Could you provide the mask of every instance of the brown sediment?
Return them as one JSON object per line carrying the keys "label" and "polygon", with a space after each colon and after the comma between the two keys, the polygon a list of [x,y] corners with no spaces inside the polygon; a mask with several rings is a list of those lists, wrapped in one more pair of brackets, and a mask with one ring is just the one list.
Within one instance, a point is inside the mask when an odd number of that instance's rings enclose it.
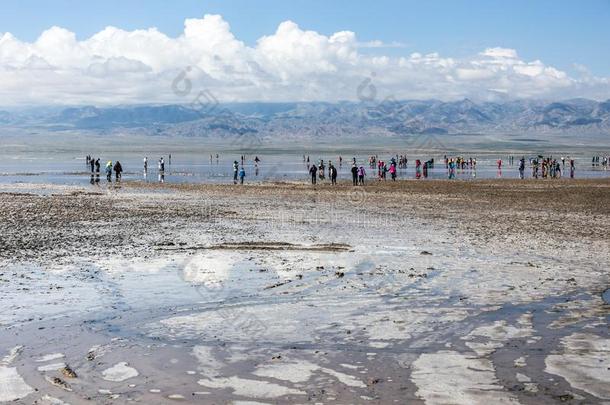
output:
{"label": "brown sediment", "polygon": [[507,241],[526,238],[559,242],[556,238],[547,238],[550,233],[560,233],[569,239],[602,241],[607,239],[610,219],[610,179],[562,180],[529,180],[425,181],[371,182],[363,187],[354,187],[344,182],[336,186],[324,184],[313,187],[307,184],[277,182],[243,186],[208,184],[153,184],[137,182],[124,182],[121,190],[90,190],[86,189],[70,190],[65,194],[46,196],[0,192],[0,228],[4,231],[0,240],[0,258],[46,259],[64,255],[57,249],[78,250],[84,255],[137,255],[147,251],[175,246],[182,250],[195,249],[303,250],[342,251],[350,247],[333,244],[333,239],[317,245],[293,246],[263,239],[265,235],[256,235],[259,241],[232,240],[188,247],[191,242],[182,238],[181,230],[195,223],[211,235],[217,233],[230,223],[242,228],[259,222],[305,224],[335,221],[349,221],[358,213],[372,220],[380,218],[415,218],[425,221],[443,221],[451,224],[456,235],[482,242],[493,239]]}
{"label": "brown sediment", "polygon": [[168,245],[162,245],[157,247],[157,250],[271,250],[294,251],[307,251],[330,252],[336,252],[347,251],[351,248],[348,244],[337,243],[305,245],[282,242],[237,242],[233,243],[224,243],[207,246],[188,246],[166,247]]}

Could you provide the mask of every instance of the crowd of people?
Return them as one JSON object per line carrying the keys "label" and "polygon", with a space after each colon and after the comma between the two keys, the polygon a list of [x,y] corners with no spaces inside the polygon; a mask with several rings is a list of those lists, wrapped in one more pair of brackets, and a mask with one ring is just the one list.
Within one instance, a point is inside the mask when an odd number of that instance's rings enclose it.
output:
{"label": "crowd of people", "polygon": [[[575,159],[568,157],[554,158],[553,156],[545,157],[541,155],[536,157],[529,158],[529,165],[531,169],[531,177],[535,179],[542,178],[550,178],[554,179],[561,178],[564,172],[569,172],[570,177],[574,178],[575,168]],[[407,168],[408,162],[406,155],[393,155],[387,162],[375,155],[369,155],[368,160],[368,169],[375,174],[378,180],[383,181],[389,178],[396,181],[399,171]],[[444,163],[448,179],[455,179],[458,173],[467,173],[472,177],[476,177],[477,159],[472,157],[456,156],[452,157],[444,155]],[[311,177],[311,183],[316,184],[320,181],[326,179],[327,173],[331,184],[337,184],[337,170],[330,160],[327,165],[324,160],[320,160],[318,164],[310,164],[310,157],[303,155],[303,161],[307,163],[308,171]],[[526,175],[526,160],[524,156],[520,158],[510,155],[504,160],[500,158],[494,161],[498,172],[497,176],[501,178],[505,160],[509,168],[518,164],[519,179],[524,179]],[[435,159],[424,160],[415,159],[415,179],[428,178],[430,169],[434,169]],[[363,185],[367,172],[363,165],[358,165],[355,156],[352,160],[351,172],[353,185]],[[610,163],[610,157],[593,157],[593,164],[608,167]]]}
{"label": "crowd of people", "polygon": [[[100,158],[96,159],[90,155],[87,155],[85,159],[86,165],[90,170],[91,175],[90,180],[90,184],[99,184],[100,180],[100,173],[101,167]],[[123,169],[121,163],[117,160],[116,162],[108,161],[105,166],[105,170],[106,178],[107,182],[112,182],[112,175],[114,171],[115,177],[115,182],[121,181]]]}
{"label": "crowd of people", "polygon": [[[356,157],[352,157],[350,171],[353,186],[361,186],[365,184],[365,178],[370,177],[379,181],[391,180],[396,181],[400,172],[404,174],[409,162],[406,154],[396,154],[390,156],[388,161],[380,159],[378,155],[369,155],[367,169],[364,164],[358,164]],[[568,157],[555,158],[551,156],[539,156],[529,158],[529,165],[531,172],[531,178],[555,179],[563,177],[569,172],[569,176],[573,179],[575,171],[575,158]],[[337,164],[330,160],[319,159],[319,163],[312,163],[309,155],[303,155],[303,161],[306,165],[312,184],[316,184],[321,181],[327,181],[332,185],[337,184],[340,171],[344,163],[343,157],[338,155]],[[466,174],[476,178],[477,159],[472,157],[456,156],[449,156],[445,155],[443,160],[446,171],[446,178],[453,179]],[[244,184],[246,176],[246,163],[251,160],[255,170],[255,175],[258,175],[261,159],[256,155],[254,159],[241,155],[238,160],[232,161],[233,184]],[[434,169],[435,161],[433,158],[428,160],[415,159],[414,171],[416,179],[428,178],[430,170]],[[113,173],[115,182],[120,182],[124,168],[118,160],[114,162],[110,160],[104,166],[107,182],[112,182]],[[91,184],[99,183],[101,168],[102,164],[99,159],[87,154],[85,161],[91,173]],[[511,155],[505,159],[509,167],[518,164],[519,179],[525,179],[528,161],[525,157],[517,158]],[[592,165],[607,168],[610,164],[610,156],[600,156],[592,156]],[[162,155],[157,162],[159,181],[163,182],[165,178],[166,166],[165,159]],[[495,161],[498,172],[498,177],[501,177],[504,160],[500,158]],[[149,162],[146,155],[143,159],[143,169],[145,178],[149,170]],[[219,154],[215,154],[216,164],[219,164]],[[214,160],[214,155],[210,153],[210,165]],[[169,153],[168,162],[170,166],[172,157]],[[435,171],[435,177],[439,177],[439,172]]]}
{"label": "crowd of people", "polygon": [[593,167],[600,166],[606,169],[610,166],[610,156],[593,156],[592,159],[592,165]]}
{"label": "crowd of people", "polygon": [[[566,162],[566,158],[562,156],[560,160],[551,157],[545,157],[541,155],[530,159],[530,165],[532,169],[532,177],[536,179],[541,178],[562,178],[562,173],[565,169]],[[575,170],[575,162],[573,158],[568,158],[570,177],[573,178]],[[520,177],[523,178],[523,172],[525,168],[525,162],[523,158],[519,167]]]}

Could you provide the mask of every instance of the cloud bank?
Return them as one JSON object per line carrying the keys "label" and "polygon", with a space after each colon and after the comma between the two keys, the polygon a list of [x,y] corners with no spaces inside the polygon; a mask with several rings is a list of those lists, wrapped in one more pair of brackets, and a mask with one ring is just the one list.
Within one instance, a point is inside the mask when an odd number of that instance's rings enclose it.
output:
{"label": "cloud bank", "polygon": [[354,32],[343,31],[327,36],[303,29],[291,20],[281,23],[274,34],[261,37],[254,46],[248,46],[234,36],[228,23],[219,15],[206,15],[201,19],[186,19],[183,34],[175,38],[169,37],[155,28],[131,31],[108,27],[87,39],[78,42],[74,33],[59,27],[53,27],[43,32],[34,43],[23,42],[9,33],[0,34],[0,105],[71,104],[190,103],[202,92],[221,101],[332,101],[380,98],[453,100],[468,97],[479,100],[587,97],[598,99],[610,99],[610,78],[595,77],[583,66],[578,66],[579,77],[573,77],[539,60],[524,61],[514,49],[490,48],[468,58],[457,59],[433,53],[386,57],[383,52],[387,47],[402,48],[400,43],[385,44],[380,41],[360,42]]}

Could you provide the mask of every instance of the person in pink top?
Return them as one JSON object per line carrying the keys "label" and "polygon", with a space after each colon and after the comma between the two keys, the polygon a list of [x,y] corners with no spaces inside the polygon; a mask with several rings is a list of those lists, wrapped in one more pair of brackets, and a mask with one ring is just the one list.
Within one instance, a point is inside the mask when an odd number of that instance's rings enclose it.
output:
{"label": "person in pink top", "polygon": [[392,180],[395,181],[396,179],[396,168],[395,164],[391,164],[389,170],[389,171],[391,175]]}

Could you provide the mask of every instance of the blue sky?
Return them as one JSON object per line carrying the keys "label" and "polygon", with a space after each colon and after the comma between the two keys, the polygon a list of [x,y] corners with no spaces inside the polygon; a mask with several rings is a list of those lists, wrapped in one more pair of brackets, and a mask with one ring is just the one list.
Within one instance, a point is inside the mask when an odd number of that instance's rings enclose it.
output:
{"label": "blue sky", "polygon": [[570,72],[574,63],[585,65],[594,75],[610,76],[610,0],[568,1],[564,0],[510,1],[400,1],[396,0],[348,1],[297,0],[287,1],[261,0],[256,1],[240,0],[206,1],[183,0],[175,2],[156,0],[108,0],[95,2],[70,0],[40,1],[29,0],[11,1],[4,0],[0,17],[0,32],[11,32],[21,40],[32,41],[46,28],[57,25],[75,32],[78,39],[83,39],[110,25],[129,30],[153,26],[172,37],[182,33],[184,19],[188,17],[202,17],[205,13],[221,14],[230,25],[237,38],[252,46],[260,36],[273,33],[281,21],[293,20],[304,29],[314,30],[327,35],[343,30],[355,31],[361,41],[382,40],[389,43],[395,41],[406,44],[404,49],[388,49],[385,54],[417,52],[438,52],[446,56],[461,57],[476,53],[487,47],[503,47],[516,49],[524,60],[540,59],[545,63]]}
{"label": "blue sky", "polygon": [[610,0],[528,0],[414,1],[380,0],[371,1],[325,0],[183,0],[174,2],[158,0],[50,1],[4,0],[0,14],[0,102],[9,105],[48,104],[107,104],[188,102],[175,91],[174,78],[185,77],[196,93],[205,90],[221,101],[323,101],[360,100],[362,83],[370,83],[378,98],[459,100],[465,98],[482,101],[521,99],[560,100],[579,97],[606,100],[610,98]]}

